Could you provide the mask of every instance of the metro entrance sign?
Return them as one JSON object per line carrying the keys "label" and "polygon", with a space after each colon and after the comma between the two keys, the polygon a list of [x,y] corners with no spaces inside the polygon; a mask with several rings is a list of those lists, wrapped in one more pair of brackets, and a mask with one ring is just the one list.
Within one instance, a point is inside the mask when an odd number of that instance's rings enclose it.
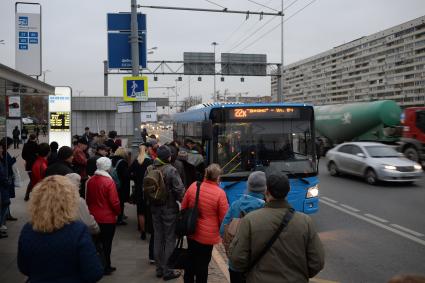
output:
{"label": "metro entrance sign", "polygon": [[[107,18],[108,44],[108,64],[110,69],[131,69],[132,67],[130,38],[131,32],[131,13],[122,13],[114,14],[108,13]],[[146,24],[146,15],[139,13],[138,15],[139,45],[139,64],[142,68],[146,68],[147,63]]]}

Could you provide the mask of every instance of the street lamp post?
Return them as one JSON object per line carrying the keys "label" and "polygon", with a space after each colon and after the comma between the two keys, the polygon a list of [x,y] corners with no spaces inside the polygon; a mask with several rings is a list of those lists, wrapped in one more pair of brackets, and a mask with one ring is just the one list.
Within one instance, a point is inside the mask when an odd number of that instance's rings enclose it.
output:
{"label": "street lamp post", "polygon": [[43,82],[45,82],[45,77],[47,72],[51,72],[51,70],[47,69],[42,71],[43,77]]}
{"label": "street lamp post", "polygon": [[213,98],[217,101],[215,102],[219,102],[219,99],[218,94],[216,97],[216,71],[215,67],[216,57],[216,46],[219,44],[216,42],[212,42],[211,45],[213,45],[214,51],[214,93]]}

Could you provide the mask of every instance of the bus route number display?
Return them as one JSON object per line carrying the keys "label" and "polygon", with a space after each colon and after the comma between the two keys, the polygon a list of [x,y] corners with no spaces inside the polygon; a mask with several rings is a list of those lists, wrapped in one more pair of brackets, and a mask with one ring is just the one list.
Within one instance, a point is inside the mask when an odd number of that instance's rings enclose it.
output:
{"label": "bus route number display", "polygon": [[70,112],[50,112],[50,130],[52,131],[65,132],[70,131]]}
{"label": "bus route number display", "polygon": [[236,108],[230,110],[230,119],[238,120],[251,119],[260,119],[293,118],[299,118],[300,116],[299,108],[289,107],[267,107],[263,108]]}

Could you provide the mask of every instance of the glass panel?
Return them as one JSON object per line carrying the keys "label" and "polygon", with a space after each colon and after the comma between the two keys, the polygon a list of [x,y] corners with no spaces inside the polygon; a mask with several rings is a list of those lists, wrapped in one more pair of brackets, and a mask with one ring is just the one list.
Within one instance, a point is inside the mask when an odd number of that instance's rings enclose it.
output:
{"label": "glass panel", "polygon": [[386,146],[365,146],[366,150],[370,156],[375,158],[394,157],[399,157],[399,155],[397,151],[390,147]]}
{"label": "glass panel", "polygon": [[219,163],[223,168],[224,175],[231,176],[247,176],[252,170],[277,170],[292,174],[303,173],[314,173],[316,170],[316,160],[315,160],[310,121],[290,120],[279,119],[275,120],[267,120],[263,119],[260,121],[240,121],[219,123],[214,125],[217,136],[217,144],[215,144],[218,154],[217,158]]}

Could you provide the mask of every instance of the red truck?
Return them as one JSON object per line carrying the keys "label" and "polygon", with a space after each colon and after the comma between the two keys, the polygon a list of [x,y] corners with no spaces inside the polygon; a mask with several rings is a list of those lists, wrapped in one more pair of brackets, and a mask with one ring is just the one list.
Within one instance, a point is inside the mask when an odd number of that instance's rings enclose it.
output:
{"label": "red truck", "polygon": [[421,164],[425,169],[425,107],[412,107],[404,109],[401,120],[403,127],[403,135],[400,141],[400,145],[399,150],[404,153],[406,157]]}

